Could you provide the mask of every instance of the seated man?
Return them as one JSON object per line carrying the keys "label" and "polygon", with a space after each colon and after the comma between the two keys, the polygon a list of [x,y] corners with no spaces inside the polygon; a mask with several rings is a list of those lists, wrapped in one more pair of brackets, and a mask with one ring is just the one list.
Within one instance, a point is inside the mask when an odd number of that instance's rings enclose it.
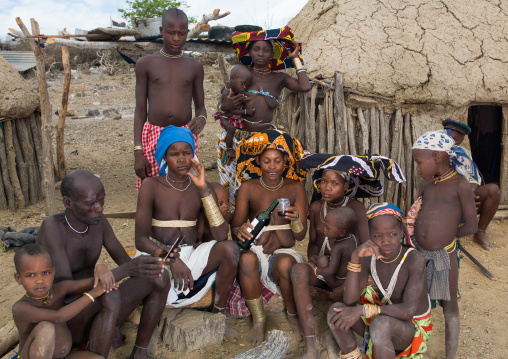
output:
{"label": "seated man", "polygon": [[[407,243],[407,233],[402,223],[403,213],[393,203],[378,203],[370,206],[367,211],[371,239],[357,248],[353,253],[349,264],[344,293],[344,303],[336,303],[330,307],[328,314],[328,322],[331,330],[342,351],[338,358],[362,359],[362,355],[356,341],[354,332],[365,339],[364,346],[366,357],[379,359],[399,357],[410,358],[421,358],[421,353],[425,353],[432,328],[429,297],[427,293],[425,260],[422,254],[412,248],[404,247],[401,243]],[[375,283],[368,287],[369,274]],[[356,305],[360,299],[362,305]]]}
{"label": "seated man", "polygon": [[270,293],[268,300],[273,293],[281,294],[286,306],[289,322],[298,340],[302,339],[290,275],[292,266],[305,260],[301,254],[292,249],[296,240],[303,240],[307,231],[306,197],[304,188],[301,182],[304,172],[300,170],[298,164],[302,147],[298,140],[289,135],[276,130],[269,130],[255,134],[240,145],[240,155],[238,159],[238,178],[250,178],[250,180],[243,182],[237,194],[236,207],[231,226],[234,240],[245,241],[252,238],[250,231],[254,228],[251,224],[257,214],[266,210],[275,199],[288,198],[290,203],[283,218],[273,211],[270,218],[270,224],[249,251],[242,251],[239,266],[239,283],[249,311],[246,310],[241,294],[237,292],[231,297],[242,299],[236,303],[228,303],[231,314],[253,315],[253,328],[247,338],[254,346],[263,342],[266,320],[263,304],[262,283]]}
{"label": "seated man", "polygon": [[[190,129],[172,126],[162,129],[157,145],[155,157],[160,167],[160,176],[147,178],[143,182],[139,192],[136,216],[135,233],[136,247],[138,251],[155,255],[164,252],[180,238],[184,237],[180,244],[181,250],[180,257],[169,265],[171,289],[167,298],[167,305],[175,307],[187,306],[199,300],[208,291],[215,281],[216,291],[212,312],[223,311],[232,285],[236,276],[239,254],[238,246],[233,242],[228,240],[229,225],[224,219],[216,203],[217,197],[213,189],[206,180],[204,166],[193,159],[194,155],[194,140]],[[198,238],[198,229],[200,222],[204,221],[206,215],[214,240],[202,243],[195,248]],[[191,168],[195,170],[196,176],[190,173]]]}
{"label": "seated man", "polygon": [[[104,188],[100,180],[90,172],[82,170],[75,170],[62,179],[61,188],[65,213],[55,214],[43,221],[37,236],[36,242],[48,248],[51,254],[55,268],[55,283],[65,280],[75,280],[92,277],[103,246],[112,258],[120,266],[110,271],[95,271],[95,277],[103,283],[106,293],[88,306],[67,323],[72,335],[73,345],[80,345],[90,339],[90,351],[107,358],[116,326],[122,324],[136,307],[142,302],[144,303],[136,341],[130,357],[137,359],[147,357],[147,347],[164,307],[169,288],[167,274],[164,270],[166,261],[161,258],[149,257],[131,259],[115,236],[109,223],[102,213],[105,195]],[[121,283],[117,291],[112,290],[118,282],[130,276],[131,278]],[[69,303],[77,298],[68,298]]]}
{"label": "seated man", "polygon": [[[478,214],[479,212],[478,231],[473,235],[473,240],[485,249],[489,250],[494,247],[487,238],[485,233],[488,226],[492,220],[498,208],[500,200],[500,189],[496,184],[492,183],[482,185],[482,177],[478,170],[474,171],[467,172],[467,179],[475,195],[475,201]],[[445,130],[455,141],[456,146],[460,146],[463,141],[465,136],[471,134],[471,128],[465,124],[452,119],[446,119],[441,122]],[[471,154],[467,149],[460,147],[471,162],[474,163]]]}

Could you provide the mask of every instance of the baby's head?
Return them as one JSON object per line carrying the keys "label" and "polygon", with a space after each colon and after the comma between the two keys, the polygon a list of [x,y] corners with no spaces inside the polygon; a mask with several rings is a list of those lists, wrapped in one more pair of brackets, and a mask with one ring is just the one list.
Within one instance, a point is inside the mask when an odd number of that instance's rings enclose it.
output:
{"label": "baby's head", "polygon": [[228,86],[233,92],[238,93],[244,91],[246,91],[252,80],[252,74],[250,70],[244,65],[238,64],[231,69],[230,78]]}
{"label": "baby's head", "polygon": [[27,293],[32,298],[41,298],[47,295],[52,286],[55,272],[53,267],[51,255],[47,248],[37,244],[29,244],[24,246],[15,253],[14,257],[14,261],[16,272],[14,275],[16,281],[23,286]]}
{"label": "baby's head", "polygon": [[229,213],[230,213],[230,207],[229,194],[226,188],[223,186],[217,183],[213,182],[214,183],[210,183],[211,186],[214,190],[217,196],[218,204],[218,206],[223,216]]}
{"label": "baby's head", "polygon": [[354,210],[348,207],[339,207],[329,211],[325,219],[324,234],[330,239],[339,239],[344,238],[351,234],[355,234],[357,231],[358,218]]}

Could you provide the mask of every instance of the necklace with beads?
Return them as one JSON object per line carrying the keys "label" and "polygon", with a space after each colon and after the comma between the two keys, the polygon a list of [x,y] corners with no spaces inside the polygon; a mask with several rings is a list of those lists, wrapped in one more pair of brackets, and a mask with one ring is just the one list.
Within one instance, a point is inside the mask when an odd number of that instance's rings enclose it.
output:
{"label": "necklace with beads", "polygon": [[[168,174],[167,172],[165,178],[167,183],[174,189],[178,191],[183,192],[188,189],[192,182],[190,179],[190,176],[187,176],[187,179],[180,182],[185,182],[185,181],[189,180],[189,184],[183,189],[179,189],[177,188],[169,182],[168,178]],[[173,181],[172,179],[173,182],[177,182],[177,181]],[[179,182],[181,181],[178,181]]]}
{"label": "necklace with beads", "polygon": [[79,231],[73,228],[69,222],[66,216],[66,214],[64,214],[65,219],[67,224],[70,228],[72,230],[76,233],[79,234],[84,234],[88,231],[89,227],[88,224],[85,230],[83,231]]}
{"label": "necklace with beads", "polygon": [[[323,224],[325,224],[326,215],[327,215],[328,206],[328,202],[324,202],[322,209],[320,212],[320,219]],[[339,206],[340,207],[347,205],[349,197],[344,196],[343,200],[339,203],[335,204],[334,203],[330,203],[330,204]],[[323,213],[323,217],[322,215]]]}
{"label": "necklace with beads", "polygon": [[402,246],[400,246],[399,255],[398,253],[397,257],[390,261],[384,261],[383,259],[379,259],[382,260],[380,261],[386,264],[392,263],[398,259],[401,254],[402,248]]}
{"label": "necklace with beads", "polygon": [[162,50],[164,49],[160,49],[160,54],[166,57],[167,58],[173,59],[180,58],[182,57],[183,53],[183,51],[179,52],[181,53],[177,55],[173,55],[167,54],[167,53]]}
{"label": "necklace with beads", "polygon": [[263,75],[267,75],[271,73],[273,71],[269,68],[265,69],[258,69],[254,67],[253,68],[254,71]]}
{"label": "necklace with beads", "polygon": [[284,177],[281,178],[281,182],[276,186],[275,187],[271,187],[265,184],[263,180],[263,177],[260,177],[260,182],[263,188],[264,188],[270,191],[275,191],[281,188],[282,186]]}
{"label": "necklace with beads", "polygon": [[53,297],[53,294],[48,291],[48,292],[45,296],[38,298],[33,297],[29,296],[27,292],[25,292],[25,295],[29,298],[35,300],[42,300],[42,304],[45,305],[49,303]]}
{"label": "necklace with beads", "polygon": [[451,168],[439,177],[435,179],[434,180],[434,184],[445,181],[449,179],[454,176],[457,172],[452,168]]}

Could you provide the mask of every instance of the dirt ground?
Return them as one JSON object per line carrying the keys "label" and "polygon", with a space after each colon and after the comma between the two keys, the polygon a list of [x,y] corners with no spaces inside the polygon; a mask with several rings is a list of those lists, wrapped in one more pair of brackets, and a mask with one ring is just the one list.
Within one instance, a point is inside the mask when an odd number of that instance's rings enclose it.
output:
{"label": "dirt ground", "polygon": [[[135,77],[133,71],[128,70],[116,75],[79,73],[77,78],[72,79],[69,106],[77,116],[85,116],[88,108],[93,107],[103,110],[113,106],[123,115],[121,120],[101,119],[67,119],[65,133],[65,153],[68,170],[81,168],[88,170],[99,176],[106,189],[105,213],[135,211],[137,196],[133,166],[133,114],[135,105],[134,94]],[[472,243],[471,238],[462,239],[463,246],[497,277],[498,281],[491,281],[467,258],[462,259],[459,284],[462,297],[460,304],[461,333],[457,358],[508,358],[508,337],[505,333],[505,325],[508,321],[508,313],[497,298],[496,293],[502,297],[508,293],[508,279],[503,273],[508,272],[508,266],[505,260],[508,254],[506,239],[508,224],[494,221],[487,232],[497,247],[488,253]],[[216,160],[216,141],[221,130],[219,124],[212,119],[220,88],[221,76],[217,66],[211,62],[205,66],[205,97],[209,120],[199,141],[200,161],[207,162]],[[0,269],[6,274],[0,278],[0,304],[0,327],[11,321],[11,305],[23,295],[23,290],[14,280],[13,252],[0,252]],[[185,354],[185,358],[229,358],[251,347],[246,338],[251,323],[248,319],[228,318],[228,323],[242,335],[238,344],[225,343]],[[15,213],[0,212],[0,228],[11,226],[17,230],[38,225],[47,216],[43,202]],[[444,325],[442,309],[433,310],[434,329],[425,358],[444,358]],[[290,333],[292,339],[287,358],[298,358],[304,351],[304,345],[295,341],[284,314],[275,308],[268,315],[268,330],[279,329]],[[118,238],[127,250],[134,250],[134,219],[110,219],[111,224]],[[109,358],[123,359],[130,353],[135,337],[136,325],[128,322],[121,328],[127,335],[127,343],[118,349],[112,349]],[[60,102],[63,78],[61,74],[49,79],[49,89],[54,112]],[[318,337],[326,330],[325,316],[326,307],[321,310],[314,308]],[[159,341],[157,356],[163,359],[180,357],[183,353],[176,353]],[[218,181],[217,169],[207,172],[209,181]],[[102,259],[110,268],[115,264],[103,251]],[[305,253],[307,240],[297,244],[297,249]],[[60,193],[55,191],[59,210],[63,209]],[[322,347],[321,358],[328,358],[326,350]],[[36,88],[36,79],[32,78],[30,82]],[[59,120],[54,115],[54,124]]]}

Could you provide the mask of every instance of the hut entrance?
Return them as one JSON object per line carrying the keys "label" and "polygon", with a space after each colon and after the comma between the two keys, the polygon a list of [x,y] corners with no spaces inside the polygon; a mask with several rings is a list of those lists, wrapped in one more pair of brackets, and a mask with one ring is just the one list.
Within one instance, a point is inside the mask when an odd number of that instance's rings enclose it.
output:
{"label": "hut entrance", "polygon": [[468,125],[471,127],[472,131],[469,137],[471,148],[472,157],[484,177],[486,183],[495,183],[500,185],[502,148],[502,136],[503,112],[501,106],[489,106],[479,105],[470,107],[468,113]]}

